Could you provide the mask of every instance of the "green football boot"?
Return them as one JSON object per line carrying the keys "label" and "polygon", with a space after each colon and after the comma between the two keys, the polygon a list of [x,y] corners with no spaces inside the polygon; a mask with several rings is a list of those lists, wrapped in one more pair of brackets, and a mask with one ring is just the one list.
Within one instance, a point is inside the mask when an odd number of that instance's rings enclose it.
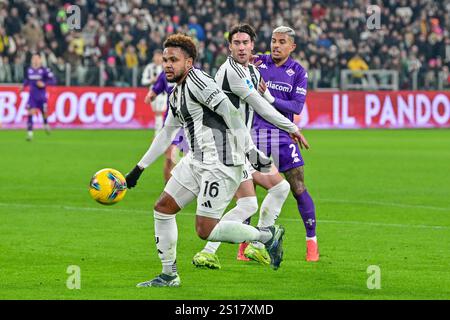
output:
{"label": "green football boot", "polygon": [[251,243],[247,246],[247,247],[244,252],[244,255],[248,258],[257,262],[264,265],[269,265],[271,261],[270,257],[265,247],[261,248],[256,247],[256,246]]}
{"label": "green football boot", "polygon": [[192,263],[197,267],[205,267],[211,269],[221,269],[221,267],[218,256],[216,254],[212,253],[202,252],[198,252],[193,258]]}

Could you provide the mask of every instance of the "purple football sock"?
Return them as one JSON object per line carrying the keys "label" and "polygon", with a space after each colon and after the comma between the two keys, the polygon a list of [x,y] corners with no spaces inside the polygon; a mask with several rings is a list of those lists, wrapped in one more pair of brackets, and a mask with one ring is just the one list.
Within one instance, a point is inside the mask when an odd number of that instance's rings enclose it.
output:
{"label": "purple football sock", "polygon": [[304,192],[299,195],[295,195],[297,202],[297,206],[305,226],[306,232],[306,237],[314,237],[316,234],[316,222],[315,209],[314,202],[309,194],[306,189]]}
{"label": "purple football sock", "polygon": [[27,129],[28,131],[32,131],[33,129],[33,122],[32,115],[29,115],[27,121]]}

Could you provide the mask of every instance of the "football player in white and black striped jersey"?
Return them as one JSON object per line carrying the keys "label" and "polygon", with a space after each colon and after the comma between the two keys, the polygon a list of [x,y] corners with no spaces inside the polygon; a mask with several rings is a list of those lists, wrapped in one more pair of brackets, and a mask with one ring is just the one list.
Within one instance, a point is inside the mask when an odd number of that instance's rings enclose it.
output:
{"label": "football player in white and black striped jersey", "polygon": [[153,141],[148,151],[133,169],[126,176],[128,188],[133,188],[145,168],[155,161],[167,149],[180,127],[184,129],[191,151],[176,165],[164,190],[154,207],[156,247],[163,267],[161,274],[151,280],[138,284],[138,287],[180,286],[180,281],[176,266],[177,226],[175,218],[177,212],[197,197],[196,226],[197,234],[204,240],[237,243],[248,241],[259,241],[265,244],[275,266],[280,266],[282,255],[282,238],[285,230],[280,226],[272,226],[268,228],[257,228],[234,221],[223,221],[219,220],[240,184],[246,156],[254,167],[259,170],[270,169],[271,161],[256,149],[237,109],[209,75],[192,67],[197,54],[193,40],[186,35],[176,34],[168,37],[164,44],[163,63],[167,81],[177,83],[170,96],[169,103],[170,110],[164,127]]}

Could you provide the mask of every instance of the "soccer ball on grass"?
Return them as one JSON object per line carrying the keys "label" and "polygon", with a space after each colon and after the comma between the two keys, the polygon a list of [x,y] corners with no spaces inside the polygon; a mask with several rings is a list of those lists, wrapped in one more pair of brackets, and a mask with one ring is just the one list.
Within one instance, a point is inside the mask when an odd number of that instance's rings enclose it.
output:
{"label": "soccer ball on grass", "polygon": [[89,192],[92,198],[98,202],[105,205],[111,205],[116,203],[122,200],[126,194],[127,188],[125,177],[118,171],[114,169],[110,168],[105,168],[95,173],[93,177],[91,178],[89,188]]}

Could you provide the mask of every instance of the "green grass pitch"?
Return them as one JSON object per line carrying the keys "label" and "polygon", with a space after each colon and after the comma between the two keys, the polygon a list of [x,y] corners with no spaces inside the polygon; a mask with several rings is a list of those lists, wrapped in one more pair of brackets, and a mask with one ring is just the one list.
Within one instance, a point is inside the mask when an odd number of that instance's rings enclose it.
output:
{"label": "green grass pitch", "polygon": [[[102,168],[113,167],[125,173],[133,167],[147,149],[153,133],[149,131],[55,131],[49,136],[39,129],[31,143],[25,141],[25,131],[0,131],[0,299],[300,299],[450,299],[450,130],[405,130],[305,131],[312,148],[304,154],[307,187],[316,204],[321,260],[317,263],[305,263],[305,232],[292,195],[288,199],[278,221],[286,227],[284,260],[278,272],[251,262],[236,261],[237,245],[223,244],[218,253],[222,264],[222,270],[198,270],[190,263],[193,256],[205,243],[195,234],[194,221],[195,206],[191,205],[177,216],[179,237],[177,261],[182,282],[181,288],[135,288],[136,283],[152,278],[162,270],[154,245],[152,206],[163,188],[162,157],[142,175],[137,188],[129,191],[124,200],[113,206],[101,206],[88,196],[88,183],[93,173]],[[66,287],[67,269],[71,264],[81,268],[81,290],[70,290]],[[379,266],[381,273],[381,289],[368,289],[368,267],[372,265]],[[258,188],[260,202],[265,193]]]}

